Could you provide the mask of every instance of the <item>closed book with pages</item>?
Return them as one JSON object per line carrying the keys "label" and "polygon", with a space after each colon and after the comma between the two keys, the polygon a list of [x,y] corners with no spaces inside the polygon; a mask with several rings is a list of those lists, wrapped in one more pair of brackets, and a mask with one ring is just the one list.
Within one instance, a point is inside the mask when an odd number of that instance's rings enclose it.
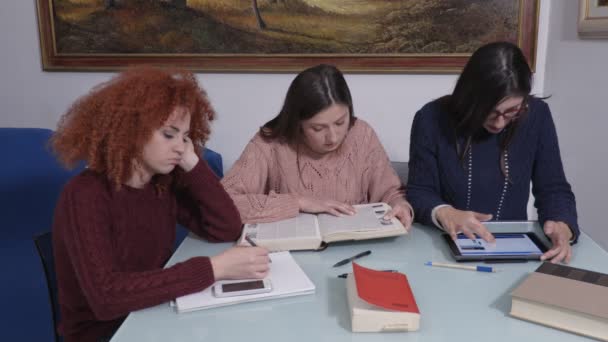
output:
{"label": "closed book with pages", "polygon": [[602,273],[556,264],[544,262],[536,271],[531,273],[512,293],[512,305],[510,314],[515,317],[563,330],[598,339],[608,341],[608,275]]}
{"label": "closed book with pages", "polygon": [[347,295],[352,331],[357,332],[381,332],[414,331],[419,329],[420,321],[420,312],[406,276],[402,273],[378,271],[365,268],[353,263],[354,273],[347,277],[346,282]]}

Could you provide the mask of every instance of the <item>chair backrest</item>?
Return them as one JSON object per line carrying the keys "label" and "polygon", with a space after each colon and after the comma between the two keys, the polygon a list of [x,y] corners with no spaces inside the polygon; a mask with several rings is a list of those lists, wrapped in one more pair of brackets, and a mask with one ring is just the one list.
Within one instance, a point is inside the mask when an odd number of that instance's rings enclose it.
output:
{"label": "chair backrest", "polygon": [[35,244],[43,266],[47,284],[50,301],[53,313],[53,325],[55,328],[54,332],[55,336],[55,341],[59,342],[64,340],[58,333],[56,328],[60,318],[60,314],[58,298],[58,294],[57,279],[55,269],[53,249],[52,238],[52,232],[46,232],[34,238]]}
{"label": "chair backrest", "polygon": [[408,162],[391,162],[392,166],[396,172],[400,179],[402,184],[405,185],[407,184],[409,169]]}
{"label": "chair backrest", "polygon": [[57,160],[48,147],[48,141],[53,132],[47,129],[33,128],[0,128],[0,153],[4,161],[3,166],[0,170],[0,215],[3,221],[3,227],[0,235],[4,238],[25,238],[29,239],[51,229],[54,209],[56,201],[65,183],[74,175],[80,171],[82,167],[69,171],[65,169]]}
{"label": "chair backrest", "polygon": [[203,152],[203,157],[210,167],[219,178],[223,178],[223,167],[222,158],[221,154],[218,153],[210,149],[204,147]]}

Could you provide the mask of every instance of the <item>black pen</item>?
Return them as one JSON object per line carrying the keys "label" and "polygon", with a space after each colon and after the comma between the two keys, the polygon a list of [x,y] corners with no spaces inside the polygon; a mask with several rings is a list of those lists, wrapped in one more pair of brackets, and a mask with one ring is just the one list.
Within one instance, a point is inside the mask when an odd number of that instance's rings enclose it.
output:
{"label": "black pen", "polygon": [[367,250],[354,256],[340,261],[333,265],[332,267],[336,267],[344,265],[354,260],[368,255],[371,254],[371,250]]}
{"label": "black pen", "polygon": [[247,235],[246,234],[245,239],[252,247],[257,247],[257,244],[251,239],[249,235]]}
{"label": "black pen", "polygon": [[[337,276],[339,278],[347,278],[349,273],[344,273]],[[382,272],[386,272],[395,273],[399,271],[395,270],[379,270]]]}
{"label": "black pen", "polygon": [[[249,235],[245,235],[245,240],[253,247],[257,247],[257,244],[251,239]],[[269,263],[272,263],[272,261],[269,257]]]}

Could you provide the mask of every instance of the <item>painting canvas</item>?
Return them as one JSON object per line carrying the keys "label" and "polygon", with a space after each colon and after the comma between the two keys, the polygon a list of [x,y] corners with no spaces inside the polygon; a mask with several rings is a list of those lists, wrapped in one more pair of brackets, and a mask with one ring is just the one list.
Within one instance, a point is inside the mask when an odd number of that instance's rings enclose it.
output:
{"label": "painting canvas", "polygon": [[519,44],[534,65],[538,0],[241,0],[37,0],[44,69],[113,69],[140,63],[182,66],[198,70],[221,71],[277,71],[298,70],[305,66],[323,62],[335,64],[347,71],[458,71],[472,52],[481,45],[490,41],[505,40]]}

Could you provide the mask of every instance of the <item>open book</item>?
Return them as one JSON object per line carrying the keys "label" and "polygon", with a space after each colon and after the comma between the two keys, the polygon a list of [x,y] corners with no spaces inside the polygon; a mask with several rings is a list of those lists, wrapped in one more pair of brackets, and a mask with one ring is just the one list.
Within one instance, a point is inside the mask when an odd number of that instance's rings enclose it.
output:
{"label": "open book", "polygon": [[401,273],[386,272],[367,269],[353,262],[353,269],[354,273],[347,277],[346,282],[347,296],[351,320],[352,332],[369,332],[414,331],[419,329],[420,319],[420,313],[413,294],[406,276]]}
{"label": "open book", "polygon": [[608,341],[608,274],[556,264],[545,262],[527,277],[512,293],[512,305],[510,314],[515,317],[563,330],[605,341]]}
{"label": "open book", "polygon": [[176,310],[180,313],[248,302],[310,294],[315,293],[315,286],[289,253],[286,251],[271,254],[270,272],[268,276],[272,283],[272,289],[270,292],[230,297],[216,297],[213,293],[211,286],[200,292],[176,298],[175,303]]}
{"label": "open book", "polygon": [[297,217],[269,223],[245,224],[242,234],[238,244],[247,245],[244,237],[249,236],[257,245],[265,247],[272,251],[283,250],[302,250],[321,249],[325,243],[347,240],[360,240],[396,236],[406,234],[406,230],[398,219],[384,220],[383,217],[391,208],[387,203],[370,203],[372,204],[355,205],[356,215],[339,217],[328,214],[316,214],[300,213]]}

